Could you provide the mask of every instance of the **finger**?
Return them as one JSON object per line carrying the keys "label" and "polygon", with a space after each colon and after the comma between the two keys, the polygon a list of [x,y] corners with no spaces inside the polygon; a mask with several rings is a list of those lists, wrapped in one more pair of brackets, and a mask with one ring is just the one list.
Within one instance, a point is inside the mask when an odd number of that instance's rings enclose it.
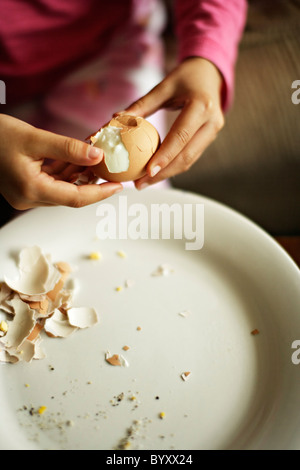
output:
{"label": "finger", "polygon": [[166,167],[153,178],[146,176],[136,181],[135,185],[137,189],[141,190],[152,184],[154,184],[177,175],[190,169],[191,166],[198,160],[209,145],[215,140],[217,133],[214,126],[210,123],[206,123],[193,137],[187,146],[180,152],[176,158],[172,160],[170,164]]}
{"label": "finger", "polygon": [[115,113],[115,115],[124,114],[122,113],[130,114],[136,116],[147,117],[151,115],[163,107],[164,107],[165,103],[171,99],[173,92],[173,88],[167,83],[163,81],[156,86],[145,95],[137,100],[131,104],[126,109],[119,112]]}
{"label": "finger", "polygon": [[57,179],[60,179],[64,181],[70,181],[71,178],[76,174],[80,174],[84,171],[84,167],[80,167],[72,164],[70,164],[60,173],[53,176]]}
{"label": "finger", "polygon": [[107,198],[120,191],[123,189],[122,185],[117,183],[104,183],[100,185],[94,184],[78,186],[67,182],[54,180],[52,178],[46,181],[43,177],[41,180],[37,182],[36,190],[39,202],[43,203],[73,207],[81,207],[95,203]]}
{"label": "finger", "polygon": [[52,207],[57,205],[58,204],[46,203],[40,202],[38,203],[29,203],[28,207],[27,208],[27,209],[31,209],[41,207]]}
{"label": "finger", "polygon": [[57,160],[55,161],[45,163],[47,164],[42,164],[41,169],[49,175],[59,174],[60,173],[65,170],[66,167],[70,165],[68,163]]}
{"label": "finger", "polygon": [[75,139],[59,135],[46,131],[37,129],[33,129],[31,137],[28,140],[28,145],[27,154],[38,160],[42,158],[47,158],[75,164],[81,166],[91,166],[99,163],[103,158],[103,150]]}
{"label": "finger", "polygon": [[166,137],[158,150],[151,159],[147,167],[147,172],[149,176],[154,177],[159,172],[168,166],[180,153],[189,143],[197,132],[204,124],[206,121],[206,116],[200,102],[193,101],[185,106],[175,121]]}

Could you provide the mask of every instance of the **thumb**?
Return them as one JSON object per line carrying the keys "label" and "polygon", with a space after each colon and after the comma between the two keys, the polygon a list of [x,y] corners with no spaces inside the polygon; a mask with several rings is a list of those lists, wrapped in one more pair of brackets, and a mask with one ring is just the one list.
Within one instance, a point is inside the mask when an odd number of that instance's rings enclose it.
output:
{"label": "thumb", "polygon": [[103,150],[76,139],[59,135],[46,131],[38,129],[35,129],[34,142],[34,147],[32,148],[30,153],[32,157],[38,159],[43,158],[47,158],[66,162],[81,166],[91,166],[99,163],[103,158]]}

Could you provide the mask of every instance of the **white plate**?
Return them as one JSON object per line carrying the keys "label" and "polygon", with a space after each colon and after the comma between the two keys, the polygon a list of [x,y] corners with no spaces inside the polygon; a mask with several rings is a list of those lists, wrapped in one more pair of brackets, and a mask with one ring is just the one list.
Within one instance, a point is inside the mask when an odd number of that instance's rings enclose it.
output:
{"label": "white plate", "polygon": [[[104,202],[118,210],[121,196],[132,209],[134,203],[143,204],[150,213],[154,203],[179,204],[204,204],[204,247],[198,251],[186,250],[185,239],[153,240],[147,239],[99,240],[95,235],[100,218],[96,214],[99,204],[78,210],[60,207],[34,210],[18,218],[0,231],[0,279],[16,271],[16,254],[25,246],[38,245],[56,261],[65,260],[78,268],[74,275],[80,286],[75,305],[97,307],[101,321],[96,327],[78,332],[68,339],[43,339],[43,347],[47,355],[46,359],[28,364],[0,365],[0,449],[116,449],[127,435],[128,427],[133,431],[131,449],[300,449],[299,399],[300,395],[299,366],[292,361],[292,343],[300,338],[300,274],[295,264],[271,237],[243,216],[213,201],[191,194],[173,190],[147,190],[141,193],[134,190],[126,191]],[[113,367],[106,363],[104,357],[107,350],[125,355],[130,367]],[[152,273],[162,263],[167,263],[175,269],[171,276],[153,277]],[[134,279],[135,285],[118,292],[114,289],[128,279]],[[92,261],[87,258],[91,251],[101,251],[102,261]],[[40,416],[30,414],[29,410],[47,406],[46,412]],[[189,381],[183,381],[180,374],[185,371],[191,371]],[[128,255],[124,260],[115,253],[123,249]],[[185,318],[178,314],[186,310],[191,313]],[[131,347],[126,353],[121,349],[126,343]],[[259,335],[250,334],[253,329],[259,329]],[[118,402],[117,397],[124,393],[124,398]],[[165,413],[165,419],[158,417],[161,412]]]}

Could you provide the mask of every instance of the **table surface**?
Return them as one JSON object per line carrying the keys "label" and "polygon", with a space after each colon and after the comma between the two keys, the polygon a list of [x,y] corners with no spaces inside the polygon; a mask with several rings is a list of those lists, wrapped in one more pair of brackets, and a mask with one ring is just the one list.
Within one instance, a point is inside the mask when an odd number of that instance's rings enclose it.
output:
{"label": "table surface", "polygon": [[296,263],[300,269],[300,235],[298,236],[278,236],[274,237],[277,242],[284,248]]}

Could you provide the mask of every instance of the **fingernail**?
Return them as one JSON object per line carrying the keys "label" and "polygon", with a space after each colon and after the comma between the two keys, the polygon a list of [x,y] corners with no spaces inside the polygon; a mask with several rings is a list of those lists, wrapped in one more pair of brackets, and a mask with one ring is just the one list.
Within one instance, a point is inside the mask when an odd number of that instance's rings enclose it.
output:
{"label": "fingernail", "polygon": [[107,189],[111,190],[114,194],[116,194],[122,191],[123,190],[123,186],[116,185],[113,183],[109,184],[111,183],[106,183],[105,185]]}
{"label": "fingernail", "polygon": [[149,185],[148,183],[142,183],[138,188],[138,190],[142,190],[147,188]]}
{"label": "fingernail", "polygon": [[88,154],[88,158],[92,159],[93,160],[99,159],[103,154],[103,150],[99,148],[92,146],[90,147]]}
{"label": "fingernail", "polygon": [[158,165],[154,167],[151,171],[151,177],[153,177],[158,174],[161,169],[162,168]]}

